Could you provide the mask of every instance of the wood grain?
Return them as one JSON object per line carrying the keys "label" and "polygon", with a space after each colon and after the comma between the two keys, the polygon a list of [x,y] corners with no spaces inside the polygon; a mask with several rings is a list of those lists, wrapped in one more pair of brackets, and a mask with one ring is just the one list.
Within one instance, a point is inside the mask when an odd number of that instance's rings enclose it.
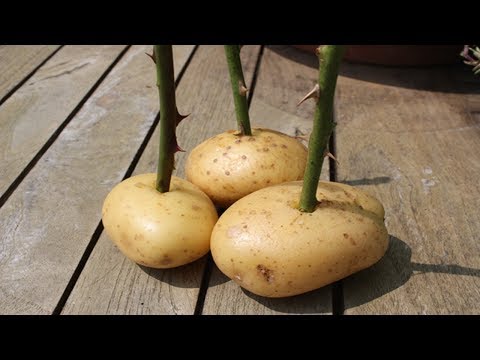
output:
{"label": "wood grain", "polygon": [[63,48],[48,61],[0,107],[0,160],[2,172],[0,179],[0,197],[77,105],[124,48],[124,46],[67,46]]}
{"label": "wood grain", "polygon": [[[265,48],[251,106],[251,120],[253,125],[271,128],[293,136],[301,134],[309,135],[312,128],[314,106],[313,102],[297,107],[298,101],[314,86],[317,76],[317,64],[315,58],[286,46],[274,46]],[[203,314],[259,314],[263,315],[276,314],[322,314],[331,312],[331,290],[330,286],[302,295],[283,299],[272,299],[260,297],[245,291],[221,273],[214,263],[209,286],[204,303]],[[328,180],[328,161],[325,161],[322,173],[322,179]]]}
{"label": "wood grain", "polygon": [[386,212],[386,224],[390,234],[390,247],[385,257],[376,265],[344,280],[345,314],[480,314],[480,193],[478,178],[480,171],[480,98],[479,81],[466,80],[463,68],[402,69],[373,67],[344,64],[339,82],[337,102],[337,152],[342,162],[338,169],[338,180],[352,184],[371,192],[384,204]]}
{"label": "wood grain", "polygon": [[[130,49],[84,105],[0,210],[0,314],[48,314],[52,312],[62,295],[100,220],[103,200],[112,187],[121,180],[150,127],[158,111],[158,95],[155,86],[155,69],[151,60],[144,53],[151,47],[135,46]],[[73,59],[65,58],[69,66],[57,64],[55,69],[50,62],[48,68],[39,72],[38,87],[42,86],[41,78],[49,77],[62,78],[62,73],[71,71],[82,64],[101,62],[105,55],[99,55],[107,50],[117,55],[119,48],[83,48],[88,56],[81,55],[79,46],[72,50]],[[178,71],[182,67],[192,50],[191,46],[176,48],[175,56]],[[53,91],[51,83],[45,91],[51,94],[55,91],[59,97],[62,92],[73,95],[69,88],[74,85],[67,81],[57,84]],[[63,101],[71,102],[63,96],[57,107],[63,107]],[[55,112],[55,105],[49,102],[48,109]],[[71,61],[78,64],[72,69]]]}
{"label": "wood grain", "polygon": [[56,50],[59,48],[59,45],[2,45],[0,48],[0,100],[6,95],[30,74],[37,67]]}
{"label": "wood grain", "polygon": [[[174,269],[156,270],[143,268],[126,259],[103,232],[63,310],[63,314],[193,314],[196,304],[206,259],[205,257],[191,264]],[[176,153],[176,176],[184,177],[184,166],[188,151],[207,138],[236,126],[227,69],[222,46],[201,46],[196,52],[181,81],[177,88],[177,103],[181,114],[192,114],[180,124],[177,132],[180,145],[187,153]],[[158,126],[133,173],[155,172],[157,167],[159,133]],[[242,57],[244,61],[246,83],[250,84],[259,50],[259,46],[245,46],[242,51]]]}

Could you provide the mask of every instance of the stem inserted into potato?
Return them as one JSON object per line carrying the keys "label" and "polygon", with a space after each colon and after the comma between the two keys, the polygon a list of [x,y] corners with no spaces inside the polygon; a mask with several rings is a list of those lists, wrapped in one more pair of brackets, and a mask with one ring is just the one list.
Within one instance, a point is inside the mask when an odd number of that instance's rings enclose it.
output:
{"label": "stem inserted into potato", "polygon": [[160,138],[159,155],[157,173],[156,188],[160,193],[169,192],[171,178],[174,167],[174,155],[177,148],[176,136],[175,132],[177,123],[177,114],[175,94],[174,71],[172,45],[154,45],[154,57],[156,66],[157,80],[157,86],[159,91],[160,109]]}
{"label": "stem inserted into potato", "polygon": [[192,262],[203,256],[209,251],[211,232],[218,218],[214,205],[208,196],[192,183],[171,175],[174,169],[174,153],[179,150],[176,137],[176,126],[185,117],[179,114],[176,107],[173,58],[171,45],[155,45],[153,57],[155,63],[160,102],[160,147],[157,173],[140,174],[124,180],[112,189],[104,201],[102,212],[102,220],[106,234],[125,256],[139,264],[154,268],[172,268]]}
{"label": "stem inserted into potato", "polygon": [[334,45],[325,45],[318,49],[319,62],[318,91],[316,110],[314,118],[313,130],[310,136],[308,156],[299,207],[301,211],[310,213],[314,211],[318,203],[316,195],[319,180],[324,158],[327,153],[327,145],[334,128],[333,115],[333,103],[339,67],[344,51],[344,46]]}
{"label": "stem inserted into potato", "polygon": [[218,208],[225,209],[239,199],[261,188],[289,181],[299,180],[303,178],[307,156],[307,148],[295,138],[271,129],[259,128],[252,129],[248,112],[247,91],[240,59],[240,45],[225,45],[224,49],[226,55],[230,77],[238,127],[240,131],[229,130],[208,139],[194,148],[190,153],[187,159],[185,169],[187,179],[196,185],[209,196]]}
{"label": "stem inserted into potato", "polygon": [[[308,153],[307,169],[303,172],[305,180],[279,183],[252,192],[233,203],[222,215],[214,227],[210,242],[212,257],[219,269],[239,285],[257,295],[271,297],[281,297],[297,295],[319,288],[373,265],[382,258],[388,246],[388,232],[384,223],[385,212],[381,203],[371,195],[350,186],[333,182],[318,182],[324,157],[328,155],[327,144],[333,130],[333,102],[339,66],[344,49],[340,46],[325,46],[319,49],[320,63],[318,83],[304,99],[317,98],[317,105]],[[224,158],[234,160],[232,168],[236,170],[242,162],[257,154],[270,154],[270,148],[261,146],[253,149],[252,155],[244,156],[244,148],[240,154],[236,146],[244,143],[240,142],[217,147],[212,157],[207,157],[207,146],[201,146],[191,162],[191,171],[203,161],[216,165]],[[220,173],[209,168],[204,172],[206,180],[202,185],[209,190],[216,184],[220,184]],[[273,168],[267,167],[266,174],[270,180],[271,171],[283,162],[275,156],[276,162],[269,159],[260,163],[261,169],[270,163]],[[278,150],[280,143],[276,139],[268,144]],[[292,146],[284,144],[290,156]],[[228,168],[227,174],[230,178],[234,170]],[[282,161],[289,166],[295,162],[291,161]],[[226,136],[222,134],[219,138],[223,143]],[[248,137],[256,142],[261,138]],[[222,188],[229,190],[226,182]],[[249,178],[242,175],[239,179]],[[301,199],[299,210],[298,199]]]}
{"label": "stem inserted into potato", "polygon": [[238,125],[241,135],[251,136],[252,134],[248,110],[247,96],[247,89],[245,83],[240,56],[240,45],[225,45],[224,47],[229,70],[236,115]]}

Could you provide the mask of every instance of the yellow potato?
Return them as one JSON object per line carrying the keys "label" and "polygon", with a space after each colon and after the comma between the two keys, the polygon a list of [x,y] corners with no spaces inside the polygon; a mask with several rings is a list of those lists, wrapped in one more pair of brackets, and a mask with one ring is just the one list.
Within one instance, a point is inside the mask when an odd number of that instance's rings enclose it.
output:
{"label": "yellow potato", "polygon": [[125,180],[113,188],[104,201],[102,212],[102,218],[105,230],[110,238],[118,247],[124,255],[139,264],[155,268],[171,268],[186,264],[195,260],[208,253],[211,231],[218,218],[214,205],[208,197],[194,185],[185,180],[173,176],[171,180],[171,190],[166,193],[160,193],[155,189],[156,174],[151,173],[134,176]]}
{"label": "yellow potato", "polygon": [[252,129],[253,136],[239,136],[237,131],[231,130],[209,139],[199,145],[191,151],[186,163],[186,178],[197,186],[208,195],[217,206],[226,208],[242,197],[262,188],[284,182],[303,179],[307,157],[307,148],[296,139],[282,133],[266,129]]}
{"label": "yellow potato", "polygon": [[297,209],[303,182],[297,181],[261,189],[241,199],[225,211],[216,224],[212,233],[211,250],[214,261],[222,272],[241,286],[258,295],[269,297],[284,297],[303,293],[316,289],[352,274],[374,264],[385,254],[388,244],[388,234],[384,224],[384,209],[379,201],[363,192],[348,185],[329,182],[320,182],[317,191],[317,198],[322,201],[313,213],[303,213]]}

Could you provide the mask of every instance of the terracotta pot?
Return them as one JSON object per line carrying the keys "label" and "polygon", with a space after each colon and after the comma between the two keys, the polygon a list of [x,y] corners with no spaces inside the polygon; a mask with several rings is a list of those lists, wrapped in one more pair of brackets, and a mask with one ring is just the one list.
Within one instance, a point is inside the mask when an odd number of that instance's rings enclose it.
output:
{"label": "terracotta pot", "polygon": [[[350,62],[361,63],[384,65],[401,66],[436,65],[457,63],[461,61],[459,55],[464,45],[349,45],[345,54],[345,60]],[[317,45],[293,45],[304,51],[314,52]]]}

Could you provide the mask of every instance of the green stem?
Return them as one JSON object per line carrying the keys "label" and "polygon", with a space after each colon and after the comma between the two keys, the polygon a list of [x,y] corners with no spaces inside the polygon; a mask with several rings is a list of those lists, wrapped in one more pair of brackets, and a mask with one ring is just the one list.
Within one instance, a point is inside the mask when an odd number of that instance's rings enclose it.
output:
{"label": "green stem", "polygon": [[174,154],[176,150],[176,133],[177,117],[175,93],[174,72],[172,45],[154,45],[154,57],[156,65],[157,81],[157,86],[159,91],[160,109],[160,132],[159,155],[157,173],[156,188],[160,193],[169,192],[171,178],[174,167]]}
{"label": "green stem", "polygon": [[225,51],[230,77],[238,127],[242,135],[252,136],[252,135],[248,110],[248,106],[246,93],[247,93],[240,57],[240,45],[224,45]]}
{"label": "green stem", "polygon": [[313,212],[318,204],[316,193],[324,158],[326,154],[329,139],[334,129],[333,114],[333,104],[339,66],[345,49],[345,46],[331,45],[326,45],[319,48],[319,73],[318,77],[319,93],[314,120],[313,128],[309,142],[309,149],[306,169],[305,171],[299,209],[304,212]]}

